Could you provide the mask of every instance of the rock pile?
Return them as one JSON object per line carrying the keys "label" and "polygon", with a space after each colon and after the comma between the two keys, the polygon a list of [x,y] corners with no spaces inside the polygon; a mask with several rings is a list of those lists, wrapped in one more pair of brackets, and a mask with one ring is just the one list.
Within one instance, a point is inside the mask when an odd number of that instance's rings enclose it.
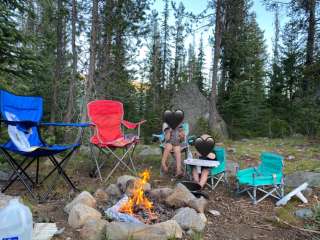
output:
{"label": "rock pile", "polygon": [[167,207],[176,209],[173,215],[172,219],[159,223],[151,225],[112,221],[109,222],[98,209],[104,209],[107,203],[118,201],[129,189],[136,177],[125,175],[118,178],[116,184],[111,184],[105,189],[100,188],[92,195],[86,191],[82,192],[69,203],[65,206],[64,210],[68,215],[68,224],[73,228],[78,230],[81,239],[92,240],[112,239],[117,240],[125,240],[129,239],[142,240],[163,240],[172,238],[181,239],[186,232],[190,233],[195,231],[200,232],[204,230],[207,220],[204,214],[207,206],[207,200],[204,198],[196,198],[183,184],[177,184],[174,189],[165,187],[152,189],[149,183],[145,185],[145,190],[153,200],[166,205]]}

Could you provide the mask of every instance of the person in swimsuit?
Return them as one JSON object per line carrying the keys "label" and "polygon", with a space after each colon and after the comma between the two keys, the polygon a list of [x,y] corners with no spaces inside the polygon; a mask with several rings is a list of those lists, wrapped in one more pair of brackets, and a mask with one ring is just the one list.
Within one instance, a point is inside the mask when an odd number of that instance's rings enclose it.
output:
{"label": "person in swimsuit", "polygon": [[170,156],[171,151],[173,151],[176,162],[176,177],[180,177],[183,176],[182,166],[181,159],[181,150],[183,146],[185,143],[185,134],[183,130],[182,124],[181,124],[175,129],[170,128],[167,123],[163,123],[163,124],[162,128],[165,136],[164,149],[162,157],[161,164],[162,169],[166,174],[168,171],[168,163],[167,165],[169,154]]}
{"label": "person in swimsuit", "polygon": [[[199,174],[197,170],[197,167],[193,167],[192,172],[193,178],[196,183],[197,183],[203,188],[207,182],[208,178],[211,168],[207,167],[201,167],[201,173]],[[207,156],[201,156],[201,154],[196,151],[195,155],[197,156],[195,157],[200,159],[207,160],[216,160],[216,156],[214,152],[209,153]],[[201,136],[202,139],[206,139],[212,136],[209,136],[211,135],[205,134]]]}

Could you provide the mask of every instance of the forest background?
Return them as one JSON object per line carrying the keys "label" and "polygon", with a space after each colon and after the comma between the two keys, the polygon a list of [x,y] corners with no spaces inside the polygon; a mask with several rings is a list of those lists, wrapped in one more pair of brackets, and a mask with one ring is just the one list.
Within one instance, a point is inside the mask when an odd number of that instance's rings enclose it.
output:
{"label": "forest background", "polygon": [[[262,0],[258,1],[272,14],[274,30],[271,51],[267,49],[264,33],[258,25],[252,0],[201,0],[207,3],[202,12],[195,14],[184,6],[184,1],[150,0],[1,0],[0,4],[0,88],[8,90],[17,94],[40,95],[45,98],[45,121],[87,121],[86,112],[86,103],[94,99],[111,99],[123,101],[127,119],[133,121],[143,119],[148,120],[143,129],[143,137],[146,142],[150,141],[152,133],[159,132],[162,120],[162,112],[172,106],[170,100],[181,87],[194,82],[210,103],[209,119],[199,118],[199,133],[208,132],[223,137],[239,138],[250,137],[284,137],[299,134],[317,138],[320,134],[320,35],[319,26],[320,0],[290,0],[284,1]],[[56,132],[59,138],[68,138],[69,131]],[[163,9],[153,7],[160,1]],[[196,36],[199,41],[185,41]],[[286,22],[280,22],[285,16]]]}

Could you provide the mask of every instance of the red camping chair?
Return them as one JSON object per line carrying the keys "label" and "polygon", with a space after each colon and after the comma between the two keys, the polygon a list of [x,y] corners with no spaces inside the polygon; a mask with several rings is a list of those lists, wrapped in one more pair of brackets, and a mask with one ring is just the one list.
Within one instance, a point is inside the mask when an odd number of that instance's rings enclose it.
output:
{"label": "red camping chair", "polygon": [[[146,121],[141,121],[137,123],[133,123],[123,120],[124,111],[122,102],[107,100],[95,100],[87,104],[88,115],[91,120],[91,123],[94,128],[94,133],[90,140],[91,153],[96,166],[95,176],[98,174],[102,181],[101,170],[105,162],[101,162],[100,157],[101,153],[110,154],[114,156],[117,160],[117,161],[105,181],[109,179],[120,164],[127,168],[131,173],[136,174],[136,170],[132,158],[135,148],[139,141],[140,133],[140,125]],[[131,134],[126,135],[123,133],[121,125],[122,125],[129,129],[137,129],[137,135]],[[93,150],[93,146],[97,147],[100,151],[97,157]],[[123,149],[123,155],[115,151],[120,148]],[[129,160],[129,163],[125,160]],[[130,162],[132,167],[130,167]]]}

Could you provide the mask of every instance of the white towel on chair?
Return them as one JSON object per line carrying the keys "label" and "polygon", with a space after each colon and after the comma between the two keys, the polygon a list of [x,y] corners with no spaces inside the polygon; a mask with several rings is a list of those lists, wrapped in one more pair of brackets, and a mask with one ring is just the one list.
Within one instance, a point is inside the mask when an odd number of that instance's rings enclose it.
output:
{"label": "white towel on chair", "polygon": [[[31,146],[29,141],[28,140],[30,136],[32,133],[32,128],[28,129],[27,132],[21,131],[17,128],[19,127],[15,125],[8,125],[8,133],[11,140],[20,151],[27,152],[31,152],[35,150],[41,146]],[[14,114],[9,112],[5,112],[6,117],[8,121],[19,121],[19,119]]]}

